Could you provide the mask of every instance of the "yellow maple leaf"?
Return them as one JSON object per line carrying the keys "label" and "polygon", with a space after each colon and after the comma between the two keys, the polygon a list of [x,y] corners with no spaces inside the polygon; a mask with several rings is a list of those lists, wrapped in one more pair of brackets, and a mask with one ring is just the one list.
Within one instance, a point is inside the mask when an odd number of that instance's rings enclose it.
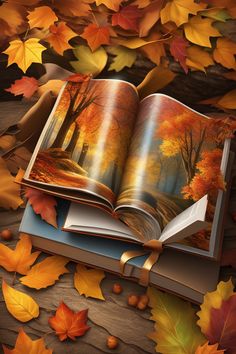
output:
{"label": "yellow maple leaf", "polygon": [[58,20],[58,18],[53,10],[48,6],[41,6],[36,8],[32,11],[30,11],[28,16],[27,17],[29,21],[29,24],[31,29],[35,27],[46,29],[48,29],[54,22]]}
{"label": "yellow maple leaf", "polygon": [[0,246],[0,266],[4,267],[7,271],[12,272],[17,272],[23,275],[27,274],[29,270],[31,265],[33,264],[40,253],[39,251],[35,252],[31,254],[32,245],[31,241],[30,236],[24,234],[20,234],[20,239],[17,243],[15,250],[13,250],[1,243]]}
{"label": "yellow maple leaf", "polygon": [[150,300],[149,304],[152,309],[151,311],[152,315],[151,320],[155,320],[155,332],[154,332],[147,336],[157,343],[156,351],[162,353],[167,353],[184,354],[182,353],[194,354],[197,347],[205,341],[205,339],[196,324],[196,318],[195,311],[188,302],[180,299],[176,296],[161,292],[153,288],[148,288],[148,295]]}
{"label": "yellow maple leaf", "polygon": [[21,283],[31,288],[39,289],[47,287],[55,283],[55,281],[59,279],[59,276],[65,273],[69,273],[68,269],[64,267],[70,260],[66,258],[61,256],[54,256],[48,257],[41,262],[35,265],[28,271],[26,276],[20,278]]}
{"label": "yellow maple leaf", "polygon": [[221,98],[218,100],[217,105],[226,109],[236,109],[236,89],[234,89],[227,93]]}
{"label": "yellow maple leaf", "polygon": [[229,69],[236,69],[236,62],[235,58],[236,52],[236,43],[226,38],[220,38],[218,39],[217,40],[216,47],[213,53],[214,60],[218,63]]}
{"label": "yellow maple leaf", "polygon": [[100,283],[105,276],[105,275],[104,271],[96,269],[89,269],[82,265],[78,264],[76,268],[76,271],[74,275],[74,285],[77,290],[80,294],[80,295],[84,295],[87,297],[91,297],[103,300],[105,300],[100,287]]}
{"label": "yellow maple leaf", "polygon": [[193,16],[189,21],[189,22],[184,25],[184,29],[186,38],[191,42],[205,47],[211,47],[210,37],[220,37],[221,35],[217,29],[212,26],[212,24],[214,20],[207,18],[203,18],[200,16]]}
{"label": "yellow maple leaf", "polygon": [[32,63],[42,63],[42,52],[47,49],[47,48],[40,44],[38,38],[30,38],[24,42],[20,40],[14,40],[8,43],[10,44],[8,48],[2,53],[4,53],[8,55],[8,65],[6,66],[9,66],[14,63],[16,63],[20,69],[24,72],[25,72]]}
{"label": "yellow maple leaf", "polygon": [[169,70],[169,69],[161,67],[162,66],[156,66],[150,71],[148,73],[142,82],[139,84],[137,88],[139,93],[140,98],[144,98],[150,94],[154,93],[164,87],[168,84],[175,78],[176,74]]}
{"label": "yellow maple leaf", "polygon": [[96,51],[92,52],[90,48],[87,46],[83,45],[79,45],[73,49],[74,54],[78,59],[78,61],[74,61],[70,62],[70,63],[78,73],[84,74],[86,75],[91,74],[94,76],[98,75],[104,68],[107,62],[108,57],[106,52],[103,47],[98,48]]}
{"label": "yellow maple leaf", "polygon": [[187,52],[186,65],[191,68],[205,72],[206,72],[205,68],[211,65],[214,65],[214,62],[210,53],[204,50],[197,46],[191,46],[187,48]]}
{"label": "yellow maple leaf", "polygon": [[0,158],[0,174],[1,178],[0,193],[1,197],[0,198],[0,207],[7,209],[17,209],[23,202],[23,201],[20,197],[20,186],[15,183],[14,182],[14,178],[9,171],[3,158]]}
{"label": "yellow maple leaf", "polygon": [[20,328],[18,336],[16,340],[15,348],[13,349],[8,349],[4,344],[3,346],[4,354],[17,354],[21,353],[36,354],[51,354],[54,352],[50,349],[46,349],[44,339],[42,338],[32,341],[30,337],[24,332],[23,328]]}
{"label": "yellow maple leaf", "polygon": [[49,31],[50,29],[50,34],[46,37],[45,38],[46,41],[50,43],[54,50],[61,55],[63,55],[64,51],[73,47],[68,43],[70,39],[78,35],[74,32],[67,26],[65,22],[60,22],[59,24],[50,26]]}
{"label": "yellow maple leaf", "polygon": [[2,283],[2,289],[3,295],[7,309],[13,317],[22,322],[26,322],[30,320],[39,316],[39,307],[38,305],[32,297],[26,294],[11,287],[3,280]]}
{"label": "yellow maple leaf", "polygon": [[217,285],[217,289],[215,291],[206,293],[205,297],[204,295],[204,300],[202,305],[200,306],[201,310],[197,312],[197,317],[198,315],[199,319],[197,323],[201,329],[202,333],[206,333],[209,327],[211,318],[210,313],[212,308],[218,309],[222,306],[222,302],[227,300],[233,295],[233,291],[234,287],[231,280],[230,280],[226,282],[222,281]]}
{"label": "yellow maple leaf", "polygon": [[177,26],[179,26],[189,21],[188,20],[189,14],[191,14],[196,15],[198,11],[205,9],[207,5],[203,3],[197,3],[193,0],[173,0],[169,2],[168,2],[164,8],[161,11],[160,15],[162,24],[164,24],[170,21],[175,22]]}
{"label": "yellow maple leaf", "polygon": [[116,46],[118,47],[113,47],[109,49],[109,52],[115,56],[112,63],[109,67],[108,71],[114,70],[117,72],[121,71],[124,67],[132,67],[136,59],[137,55],[136,51],[122,46]]}

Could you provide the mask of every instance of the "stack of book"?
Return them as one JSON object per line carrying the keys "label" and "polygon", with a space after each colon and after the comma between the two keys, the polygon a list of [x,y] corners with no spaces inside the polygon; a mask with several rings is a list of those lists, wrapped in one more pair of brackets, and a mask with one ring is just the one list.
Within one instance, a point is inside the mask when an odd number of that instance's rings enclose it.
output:
{"label": "stack of book", "polygon": [[[31,206],[27,205],[20,228],[20,232],[30,234],[34,246],[49,253],[64,255],[70,259],[138,280],[148,254],[128,260],[122,275],[120,268],[120,261],[123,253],[129,251],[143,251],[143,246],[152,240],[158,240],[163,246],[163,251],[158,260],[150,270],[149,283],[196,302],[201,302],[204,294],[214,289],[217,283],[225,214],[229,189],[230,175],[234,154],[231,150],[231,139],[224,139],[224,128],[218,121],[198,113],[172,98],[162,94],[153,94],[140,101],[135,87],[130,83],[120,80],[95,80],[87,79],[80,83],[69,82],[64,85],[47,120],[21,183],[25,186],[37,189],[56,196],[58,200],[57,213],[58,229],[48,224],[35,214]],[[35,115],[44,120],[41,110],[36,110]]]}

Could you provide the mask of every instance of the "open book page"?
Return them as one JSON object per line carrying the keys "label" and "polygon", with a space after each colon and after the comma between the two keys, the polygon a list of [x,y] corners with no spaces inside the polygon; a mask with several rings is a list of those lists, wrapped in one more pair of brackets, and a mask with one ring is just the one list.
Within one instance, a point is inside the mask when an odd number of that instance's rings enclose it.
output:
{"label": "open book page", "polygon": [[49,189],[53,192],[57,190],[66,196],[66,189],[71,198],[74,191],[80,200],[80,192],[86,200],[84,191],[90,195],[89,202],[93,199],[101,199],[108,202],[112,208],[115,199],[119,188],[122,173],[125,163],[138,105],[138,96],[134,86],[121,80],[90,80],[80,83],[68,82],[55,106],[44,129],[34,153],[24,179]]}
{"label": "open book page", "polygon": [[[140,211],[140,214],[147,214],[159,224],[161,231],[178,215],[206,194],[209,196],[207,217],[214,213],[214,206],[218,193],[217,188],[224,188],[223,178],[220,173],[220,167],[222,156],[222,148],[219,137],[221,131],[214,124],[214,120],[197,113],[174,99],[160,94],[155,94],[145,98],[140,104],[139,112],[122,181],[120,193],[117,202],[116,210],[123,221],[129,224],[130,220],[127,210],[135,209]],[[146,238],[156,238],[156,235],[150,235],[150,221],[146,228]],[[207,234],[206,238],[205,249],[209,246],[209,239]],[[143,216],[143,230],[147,219]],[[153,223],[153,234],[157,228]],[[197,244],[193,245],[200,248],[202,244]],[[176,233],[179,232],[175,222]]]}

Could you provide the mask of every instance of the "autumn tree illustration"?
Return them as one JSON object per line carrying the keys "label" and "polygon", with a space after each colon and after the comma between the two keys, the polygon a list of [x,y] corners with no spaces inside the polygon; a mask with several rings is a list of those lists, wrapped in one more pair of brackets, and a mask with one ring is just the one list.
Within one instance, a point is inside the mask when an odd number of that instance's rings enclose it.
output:
{"label": "autumn tree illustration", "polygon": [[82,85],[79,85],[74,92],[72,90],[68,90],[69,100],[69,105],[64,119],[62,124],[52,145],[51,148],[62,148],[64,141],[69,129],[73,123],[75,125],[72,136],[66,150],[71,153],[74,149],[78,140],[80,133],[80,127],[78,119],[79,115],[94,101],[96,97],[89,94],[89,81],[85,82],[86,86],[84,92],[81,94]]}

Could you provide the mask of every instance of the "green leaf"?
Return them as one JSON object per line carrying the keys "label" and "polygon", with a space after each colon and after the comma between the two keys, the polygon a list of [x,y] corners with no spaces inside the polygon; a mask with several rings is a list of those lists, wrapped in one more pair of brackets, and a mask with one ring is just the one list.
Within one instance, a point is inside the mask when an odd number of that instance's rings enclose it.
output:
{"label": "green leaf", "polygon": [[157,352],[165,354],[194,354],[197,347],[206,341],[196,323],[196,315],[194,310],[188,301],[184,301],[173,295],[164,293],[153,288],[148,288],[148,295],[150,299],[149,305],[153,308],[151,311],[152,315],[151,319],[155,321],[155,331],[148,336],[157,343],[156,350]]}
{"label": "green leaf", "polygon": [[107,58],[108,58],[107,54],[103,47],[101,47],[92,53],[91,49],[87,46],[83,45],[79,45],[73,49],[73,52],[78,61],[73,61],[69,63],[72,65],[76,72],[83,74],[92,74],[94,77],[98,75],[104,68],[107,62]]}

